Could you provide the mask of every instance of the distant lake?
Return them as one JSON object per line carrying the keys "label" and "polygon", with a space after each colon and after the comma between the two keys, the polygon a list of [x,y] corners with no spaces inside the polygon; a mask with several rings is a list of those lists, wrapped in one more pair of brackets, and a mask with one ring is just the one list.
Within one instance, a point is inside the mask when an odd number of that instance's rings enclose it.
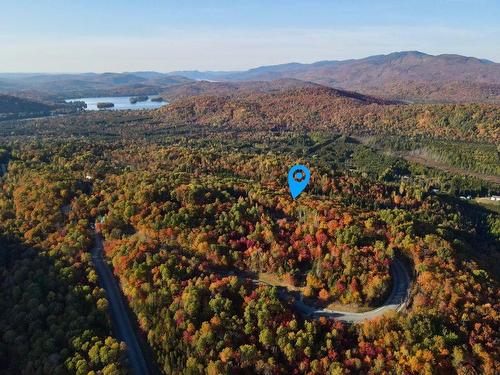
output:
{"label": "distant lake", "polygon": [[108,110],[134,110],[155,109],[164,106],[168,102],[152,102],[151,98],[156,96],[150,96],[148,100],[143,102],[138,102],[135,104],[130,104],[130,98],[136,96],[127,96],[125,97],[94,97],[88,98],[68,99],[64,100],[67,102],[78,101],[84,101],[87,105],[86,110],[90,110],[92,111],[99,110],[97,107],[97,103],[107,102],[115,104],[113,108],[108,108]]}

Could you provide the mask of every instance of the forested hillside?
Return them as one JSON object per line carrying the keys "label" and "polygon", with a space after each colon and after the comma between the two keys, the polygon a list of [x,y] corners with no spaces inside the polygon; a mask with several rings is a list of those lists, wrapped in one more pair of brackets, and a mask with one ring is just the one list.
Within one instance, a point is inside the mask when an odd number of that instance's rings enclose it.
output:
{"label": "forested hillside", "polygon": [[294,89],[279,93],[249,94],[242,97],[220,96],[202,96],[183,99],[163,108],[161,113],[166,121],[214,126],[225,125],[240,129],[244,128],[311,130],[330,130],[353,134],[372,134],[423,135],[439,138],[466,140],[479,140],[498,144],[500,140],[500,114],[499,107],[495,105],[478,104],[402,105],[355,93],[321,87]]}
{"label": "forested hillside", "polygon": [[171,101],[193,96],[205,95],[230,96],[246,96],[250,94],[280,92],[292,89],[310,87],[321,87],[321,85],[295,79],[279,79],[271,81],[255,81],[233,82],[222,82],[200,81],[190,82],[171,86],[162,91],[161,96]]}
{"label": "forested hillside", "polygon": [[110,322],[107,316],[107,301],[103,290],[98,287],[97,277],[90,260],[91,233],[89,227],[89,213],[73,213],[70,208],[72,202],[89,199],[87,186],[64,172],[61,168],[41,162],[41,149],[36,147],[26,154],[17,149],[11,149],[12,155],[7,176],[1,177],[0,206],[0,374],[26,373],[64,374],[69,373],[86,374],[91,371],[113,374],[126,373],[125,347],[112,336]]}
{"label": "forested hillside", "polygon": [[[91,263],[92,237],[96,231],[104,237],[106,254],[138,324],[140,334],[148,343],[160,370],[165,374],[282,373],[326,374],[337,373],[495,373],[500,364],[498,344],[500,328],[499,283],[500,215],[457,197],[461,194],[485,195],[499,192],[500,186],[436,171],[379,153],[376,149],[329,130],[312,132],[297,123],[278,132],[249,120],[240,128],[219,122],[210,127],[208,120],[218,114],[206,112],[206,122],[198,125],[173,122],[162,112],[96,113],[23,121],[7,121],[0,128],[0,147],[8,164],[7,173],[1,177],[0,206],[1,229],[10,242],[1,248],[1,308],[0,364],[11,372],[77,373],[126,371],[123,348],[112,335],[105,312],[107,303]],[[352,325],[333,319],[304,316],[284,294],[303,298],[319,308],[331,303],[360,309],[377,307],[393,286],[390,267],[397,257],[411,270],[412,283],[406,308],[365,323]],[[337,103],[351,103],[350,108],[381,106],[376,99],[328,91],[318,94],[300,90],[285,105],[290,106],[306,97],[316,106],[316,96],[338,97]],[[309,166],[313,178],[299,199],[292,201],[285,182],[289,166],[298,162]],[[283,286],[275,287],[254,282],[265,275]]]}
{"label": "forested hillside", "polygon": [[43,113],[48,113],[53,107],[42,103],[26,99],[8,95],[0,95],[0,114],[25,112],[32,113],[42,112]]}

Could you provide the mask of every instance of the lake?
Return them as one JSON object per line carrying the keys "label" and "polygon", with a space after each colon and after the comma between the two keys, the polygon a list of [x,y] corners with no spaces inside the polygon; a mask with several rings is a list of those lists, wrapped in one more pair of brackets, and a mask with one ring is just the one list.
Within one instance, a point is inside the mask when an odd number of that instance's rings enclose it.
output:
{"label": "lake", "polygon": [[138,102],[135,104],[130,104],[130,98],[136,96],[127,96],[125,97],[93,97],[89,98],[67,99],[64,101],[68,102],[77,101],[81,101],[86,102],[87,106],[86,110],[94,111],[99,110],[97,107],[97,103],[106,102],[113,103],[114,107],[107,109],[112,110],[134,110],[155,109],[159,108],[168,103],[166,102],[152,102],[150,98],[155,96],[150,96],[148,100],[143,102]]}

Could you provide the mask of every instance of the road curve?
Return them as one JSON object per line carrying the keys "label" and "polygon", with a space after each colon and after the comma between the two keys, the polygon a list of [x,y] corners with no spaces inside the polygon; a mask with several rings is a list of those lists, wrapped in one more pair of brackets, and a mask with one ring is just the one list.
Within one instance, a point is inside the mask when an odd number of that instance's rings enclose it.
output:
{"label": "road curve", "polygon": [[128,356],[130,365],[134,374],[142,375],[152,373],[147,365],[133,326],[129,318],[127,311],[119,286],[110,269],[103,258],[103,239],[97,232],[94,237],[95,244],[92,250],[92,259],[101,285],[105,290],[109,305],[109,310],[111,314],[112,321],[116,331],[118,338],[126,343]]}
{"label": "road curve", "polygon": [[[279,288],[278,293],[281,299],[293,300],[293,305],[298,312],[302,314],[305,318],[312,319],[316,319],[323,317],[334,318],[343,321],[352,323],[361,322],[365,320],[369,320],[383,315],[386,311],[393,310],[400,311],[403,307],[407,299],[408,293],[410,287],[411,279],[406,269],[401,260],[395,258],[390,267],[390,272],[392,279],[392,287],[391,292],[387,299],[381,306],[369,311],[361,313],[349,312],[339,310],[319,309],[304,302],[301,294],[299,299],[292,299],[292,293],[284,288]],[[257,284],[263,284],[273,286],[269,284],[256,279],[252,280]]]}

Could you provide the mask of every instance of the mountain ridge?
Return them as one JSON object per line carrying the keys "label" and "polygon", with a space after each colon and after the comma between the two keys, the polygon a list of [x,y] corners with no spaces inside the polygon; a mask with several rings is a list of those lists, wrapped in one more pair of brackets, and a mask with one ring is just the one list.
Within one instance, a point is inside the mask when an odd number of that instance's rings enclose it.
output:
{"label": "mountain ridge", "polygon": [[500,64],[489,60],[455,54],[432,55],[418,51],[401,51],[388,54],[374,55],[359,59],[337,60],[326,60],[305,64],[296,62],[258,67],[243,71],[229,73],[221,72],[196,72],[197,79],[217,79],[221,81],[269,81],[278,79],[291,78],[316,83],[327,86],[390,99],[421,102],[500,102]]}

